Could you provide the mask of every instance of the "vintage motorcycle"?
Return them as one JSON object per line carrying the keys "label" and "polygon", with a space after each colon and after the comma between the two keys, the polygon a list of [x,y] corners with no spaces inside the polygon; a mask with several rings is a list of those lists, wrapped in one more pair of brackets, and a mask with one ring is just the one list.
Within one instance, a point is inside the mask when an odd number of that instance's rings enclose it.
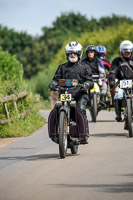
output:
{"label": "vintage motorcycle", "polygon": [[119,85],[117,86],[124,90],[124,97],[122,103],[122,105],[125,109],[124,108],[122,113],[124,117],[123,116],[124,125],[124,129],[128,130],[129,136],[129,137],[133,137],[133,97],[132,84],[132,80],[121,80]]}
{"label": "vintage motorcycle", "polygon": [[59,79],[58,82],[57,90],[59,94],[58,99],[56,102],[55,107],[50,113],[48,119],[48,130],[49,136],[53,142],[59,144],[59,152],[60,158],[65,158],[67,153],[67,149],[70,148],[72,154],[76,154],[78,151],[78,146],[81,144],[85,144],[86,129],[85,124],[85,120],[83,115],[81,111],[76,108],[76,102],[73,98],[69,91],[75,89],[75,87],[81,87],[77,80],[75,79],[69,80],[71,79]]}
{"label": "vintage motorcycle", "polygon": [[93,123],[94,122],[96,122],[96,120],[98,113],[102,108],[103,106],[105,110],[106,109],[109,108],[109,112],[110,110],[110,102],[111,96],[108,94],[107,93],[106,100],[107,98],[106,103],[101,100],[100,97],[100,85],[101,87],[103,83],[103,79],[98,76],[100,75],[93,75],[94,86],[90,91],[90,95],[89,108]]}

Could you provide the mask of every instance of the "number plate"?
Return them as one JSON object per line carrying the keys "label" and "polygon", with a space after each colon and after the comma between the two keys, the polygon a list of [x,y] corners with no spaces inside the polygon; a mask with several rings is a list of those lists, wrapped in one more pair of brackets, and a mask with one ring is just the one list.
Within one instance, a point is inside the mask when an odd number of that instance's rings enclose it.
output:
{"label": "number plate", "polygon": [[120,83],[120,88],[123,89],[128,88],[132,88],[132,80],[121,80]]}
{"label": "number plate", "polygon": [[71,101],[71,94],[61,94],[61,101]]}

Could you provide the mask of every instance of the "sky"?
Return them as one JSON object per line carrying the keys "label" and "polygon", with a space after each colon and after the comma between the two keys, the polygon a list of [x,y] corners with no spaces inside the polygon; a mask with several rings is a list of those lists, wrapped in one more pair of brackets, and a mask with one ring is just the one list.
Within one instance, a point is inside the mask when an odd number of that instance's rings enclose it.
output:
{"label": "sky", "polygon": [[43,33],[42,31],[42,27],[46,26],[48,27],[52,27],[52,23],[57,20],[56,19],[56,18],[61,16],[62,13],[67,13],[72,12],[76,13],[80,12],[80,14],[84,15],[89,20],[93,17],[97,19],[104,16],[112,16],[112,14],[129,17],[133,19],[133,0],[0,0],[0,25],[8,27],[10,29],[14,29],[14,31],[21,32],[26,32],[31,35],[34,36],[39,36]]}

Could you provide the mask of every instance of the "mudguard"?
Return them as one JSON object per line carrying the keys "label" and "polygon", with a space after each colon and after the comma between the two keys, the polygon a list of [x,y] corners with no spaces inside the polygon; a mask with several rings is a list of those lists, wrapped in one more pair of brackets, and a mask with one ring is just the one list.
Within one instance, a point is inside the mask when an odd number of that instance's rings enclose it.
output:
{"label": "mudguard", "polygon": [[76,119],[76,123],[78,127],[78,131],[79,137],[80,138],[84,139],[86,135],[86,130],[85,119],[81,111],[76,108],[75,109]]}
{"label": "mudguard", "polygon": [[[86,131],[85,120],[83,115],[81,111],[78,109],[74,107],[72,109],[71,107],[70,117],[74,123],[70,126],[70,136],[73,138],[79,138],[79,140],[84,140],[84,139],[86,135]],[[56,108],[52,110],[49,115],[48,120],[48,132],[49,136],[51,139],[53,141],[57,143],[58,143],[58,112],[57,108]]]}
{"label": "mudguard", "polygon": [[100,89],[99,85],[95,82],[94,81],[94,86],[90,91],[90,93],[94,93],[95,90],[96,93],[100,93]]}
{"label": "mudguard", "polygon": [[48,119],[48,131],[49,137],[50,137],[52,141],[57,142],[58,137],[57,136],[58,121],[58,115],[57,117],[58,112],[57,114],[58,111],[57,108],[54,108],[50,113]]}

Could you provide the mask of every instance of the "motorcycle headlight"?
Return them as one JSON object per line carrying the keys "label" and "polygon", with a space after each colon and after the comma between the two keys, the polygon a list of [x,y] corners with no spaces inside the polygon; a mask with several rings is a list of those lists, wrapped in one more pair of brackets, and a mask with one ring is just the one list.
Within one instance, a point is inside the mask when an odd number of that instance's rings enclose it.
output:
{"label": "motorcycle headlight", "polygon": [[102,86],[103,84],[103,83],[102,79],[99,79],[98,82],[99,86]]}

